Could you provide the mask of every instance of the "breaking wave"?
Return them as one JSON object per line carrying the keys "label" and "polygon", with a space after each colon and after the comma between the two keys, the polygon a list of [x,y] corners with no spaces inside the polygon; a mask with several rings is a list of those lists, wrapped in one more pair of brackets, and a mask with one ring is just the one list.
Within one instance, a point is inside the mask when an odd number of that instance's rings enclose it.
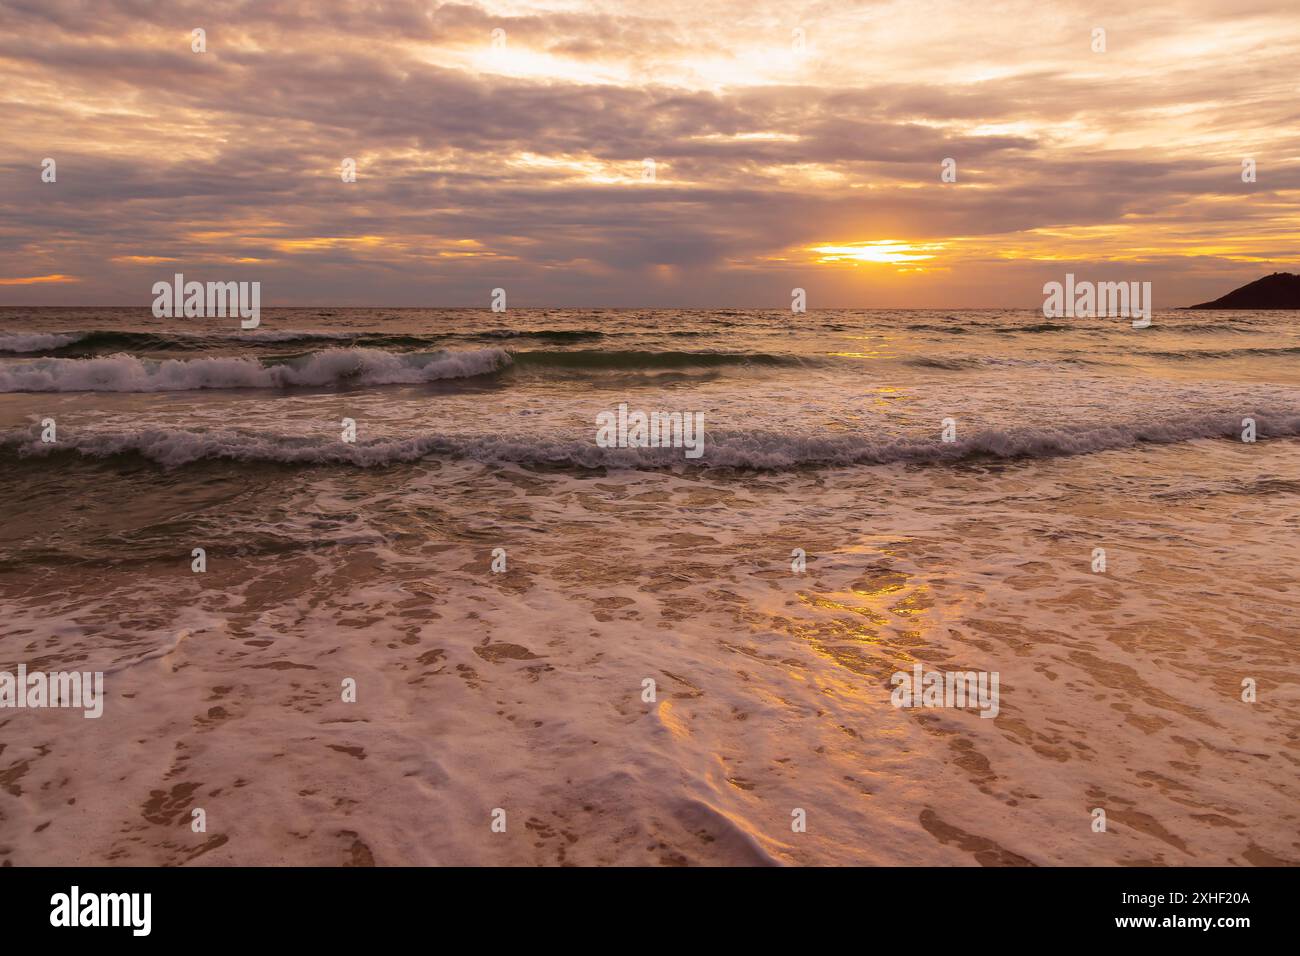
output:
{"label": "breaking wave", "polygon": [[90,333],[0,333],[0,352],[17,353],[27,353],[58,349],[78,341]]}
{"label": "breaking wave", "polygon": [[124,353],[83,358],[52,357],[15,360],[0,365],[0,392],[143,392],[233,388],[279,388],[308,386],[413,384],[440,379],[463,378],[493,373],[510,366],[536,371],[574,371],[583,372],[687,369],[750,366],[805,366],[810,360],[757,352],[573,350],[508,351],[501,348],[427,352],[414,351],[398,352],[356,347],[327,349],[290,357],[262,360],[248,356],[217,356],[186,358],[143,358]]}
{"label": "breaking wave", "polygon": [[[133,454],[171,468],[206,460],[376,467],[429,458],[459,458],[484,462],[584,468],[662,469],[677,467],[714,469],[787,470],[806,467],[839,467],[898,463],[943,464],[982,459],[1038,459],[1205,439],[1240,439],[1241,416],[1218,414],[1147,423],[979,431],[957,442],[945,443],[931,437],[812,436],[770,431],[706,430],[703,457],[685,460],[681,449],[597,447],[592,438],[549,438],[532,435],[434,434],[351,443],[341,441],[238,430],[197,431],[167,428],[149,428],[136,431],[89,431],[64,434],[56,444],[41,443],[38,428],[11,430],[0,436],[0,450],[25,458],[63,453],[95,458]],[[1255,415],[1260,439],[1300,436],[1300,410],[1279,414]]]}
{"label": "breaking wave", "polygon": [[280,363],[265,363],[249,357],[219,357],[154,360],[123,354],[83,359],[46,358],[0,365],[0,392],[154,392],[208,389],[312,387],[349,384],[359,385],[415,384],[437,380],[465,378],[492,373],[510,364],[510,355],[502,349],[428,353],[394,353],[369,349],[330,349]]}

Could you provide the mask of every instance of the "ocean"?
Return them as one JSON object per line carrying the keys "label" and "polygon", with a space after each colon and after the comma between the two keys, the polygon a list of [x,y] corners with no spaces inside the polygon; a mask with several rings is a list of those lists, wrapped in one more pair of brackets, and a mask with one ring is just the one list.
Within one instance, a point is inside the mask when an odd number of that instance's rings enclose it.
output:
{"label": "ocean", "polygon": [[[266,309],[255,331],[231,319],[155,319],[148,309],[0,309],[0,668],[105,673],[102,718],[70,710],[0,709],[0,864],[913,864],[1252,865],[1300,861],[1300,441],[1300,325],[1292,312],[1157,312],[1146,330],[1114,318],[1046,320],[1040,311],[711,311]],[[596,441],[601,414],[702,416],[701,452]],[[896,674],[996,674],[997,706],[895,706]]]}

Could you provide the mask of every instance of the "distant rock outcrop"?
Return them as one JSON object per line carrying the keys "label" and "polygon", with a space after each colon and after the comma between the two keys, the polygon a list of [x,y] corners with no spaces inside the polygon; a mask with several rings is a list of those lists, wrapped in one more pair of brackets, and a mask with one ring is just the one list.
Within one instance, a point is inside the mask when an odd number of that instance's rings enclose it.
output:
{"label": "distant rock outcrop", "polygon": [[1262,278],[1232,291],[1216,300],[1188,307],[1193,310],[1230,309],[1237,310],[1300,309],[1300,275],[1280,272]]}

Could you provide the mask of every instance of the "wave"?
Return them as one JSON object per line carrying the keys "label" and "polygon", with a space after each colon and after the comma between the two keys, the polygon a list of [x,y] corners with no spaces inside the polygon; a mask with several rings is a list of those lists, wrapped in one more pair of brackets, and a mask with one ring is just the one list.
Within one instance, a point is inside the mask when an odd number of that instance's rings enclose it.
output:
{"label": "wave", "polygon": [[395,348],[429,349],[441,346],[453,340],[490,344],[503,339],[520,339],[556,344],[600,340],[606,333],[593,330],[567,329],[498,329],[466,334],[446,333],[391,333],[257,329],[201,333],[177,332],[159,333],[143,331],[71,331],[55,333],[0,333],[0,353],[25,354],[40,352],[76,354],[132,352],[199,351],[217,348],[307,345],[324,342],[338,342],[354,347],[390,349]]}
{"label": "wave", "polygon": [[1063,357],[1055,359],[1045,359],[999,356],[987,356],[967,355],[946,357],[928,356],[913,357],[902,360],[902,364],[920,368],[956,371],[988,367],[1041,368],[1058,368],[1062,366],[1095,365],[1111,364],[1100,360],[1077,357]]}
{"label": "wave", "polygon": [[[0,435],[0,448],[24,458],[73,453],[90,459],[132,454],[171,468],[207,460],[277,463],[291,465],[338,465],[378,467],[429,458],[457,458],[497,464],[637,469],[689,468],[776,471],[810,467],[837,467],[902,463],[941,465],[983,459],[1039,459],[1207,439],[1240,439],[1241,415],[1216,414],[1155,423],[984,430],[948,444],[931,437],[808,436],[803,434],[750,430],[706,431],[703,456],[686,460],[681,449],[598,447],[592,439],[545,438],[534,435],[425,435],[355,443],[239,430],[195,431],[169,428],[64,433],[57,443],[41,443],[38,428],[14,429]],[[1300,437],[1300,411],[1254,416],[1260,439]]]}
{"label": "wave", "polygon": [[810,364],[810,360],[790,355],[779,355],[756,352],[698,352],[631,350],[574,350],[570,351],[546,351],[515,352],[511,355],[518,366],[567,369],[622,370],[696,368],[755,365],[766,366],[798,366]]}
{"label": "wave", "polygon": [[125,354],[85,359],[45,358],[0,366],[0,392],[156,392],[207,389],[316,387],[344,384],[361,385],[414,384],[436,380],[466,378],[492,373],[510,364],[510,355],[502,349],[428,353],[396,353],[367,349],[329,349],[281,363],[264,363],[250,357],[215,357],[188,359],[148,360]]}
{"label": "wave", "polygon": [[17,353],[26,353],[58,349],[77,341],[88,333],[0,333],[0,352]]}
{"label": "wave", "polygon": [[[1023,325],[1008,325],[982,326],[983,331],[1036,334],[1062,332],[1083,332],[1112,331],[1129,335],[1131,320],[1104,316],[1075,320],[1075,324],[1066,324],[1046,321]],[[1253,331],[1248,328],[1242,328],[1240,324],[1189,322],[1176,320],[1170,321],[1160,316],[1148,327],[1142,330],[1144,335],[1154,332],[1172,332],[1176,333],[1193,332],[1238,333]]]}
{"label": "wave", "polygon": [[[221,333],[158,333],[138,331],[98,331],[92,330],[44,334],[0,334],[0,352],[25,353],[41,351],[57,352],[188,351],[235,345],[253,346],[330,341],[353,342],[366,338],[381,339],[403,338],[383,335],[368,336],[362,333],[261,330],[234,331]],[[420,343],[422,339],[412,338],[411,343]]]}
{"label": "wave", "polygon": [[1177,360],[1189,360],[1235,358],[1250,356],[1279,356],[1300,354],[1300,346],[1270,348],[1260,347],[1249,347],[1233,349],[1195,349],[1164,351],[1151,351],[1144,354],[1149,356]]}
{"label": "wave", "polygon": [[593,330],[532,330],[498,329],[477,333],[472,337],[487,340],[525,338],[529,338],[557,343],[561,343],[598,340],[604,337],[604,333]]}
{"label": "wave", "polygon": [[937,369],[955,371],[977,368],[984,364],[983,360],[978,357],[970,356],[961,356],[946,358],[930,356],[923,356],[904,360],[904,364],[920,368]]}
{"label": "wave", "polygon": [[182,359],[142,358],[124,353],[86,358],[45,358],[16,360],[0,365],[0,392],[145,392],[232,388],[320,387],[338,384],[359,385],[415,384],[440,379],[463,378],[494,373],[513,365],[524,369],[592,371],[661,370],[739,366],[803,366],[814,360],[765,353],[596,350],[555,350],[509,351],[497,347],[463,351],[397,352],[365,348],[333,348],[275,360],[261,360],[247,356],[218,356]]}
{"label": "wave", "polygon": [[[1130,329],[1129,320],[1110,317],[1081,317],[1068,322],[1038,321],[1019,324],[1000,324],[949,317],[949,323],[927,322],[916,322],[900,325],[901,330],[953,334],[982,333],[1029,334],[1117,332],[1127,334]],[[1142,334],[1202,332],[1244,334],[1259,331],[1240,319],[1232,322],[1191,322],[1159,316]],[[854,331],[858,327],[828,326],[833,331]]]}

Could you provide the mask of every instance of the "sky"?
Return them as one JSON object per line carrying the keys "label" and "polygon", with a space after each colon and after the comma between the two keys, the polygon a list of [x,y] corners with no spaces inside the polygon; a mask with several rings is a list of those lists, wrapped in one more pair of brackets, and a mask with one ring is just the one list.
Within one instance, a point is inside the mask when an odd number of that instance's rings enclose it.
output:
{"label": "sky", "polygon": [[[950,2],[631,0],[468,2],[273,0],[0,0],[0,305],[149,305],[157,280],[261,281],[262,305],[487,306],[496,287],[513,307],[789,308],[794,287],[805,289],[808,308],[1040,307],[1050,280],[1150,281],[1156,309],[1203,302],[1272,271],[1300,271],[1300,9],[1293,0],[1168,0],[1157,5],[1049,0]],[[1255,182],[1243,182],[1243,160],[1255,161]],[[355,182],[344,182],[345,160],[355,161]]]}

